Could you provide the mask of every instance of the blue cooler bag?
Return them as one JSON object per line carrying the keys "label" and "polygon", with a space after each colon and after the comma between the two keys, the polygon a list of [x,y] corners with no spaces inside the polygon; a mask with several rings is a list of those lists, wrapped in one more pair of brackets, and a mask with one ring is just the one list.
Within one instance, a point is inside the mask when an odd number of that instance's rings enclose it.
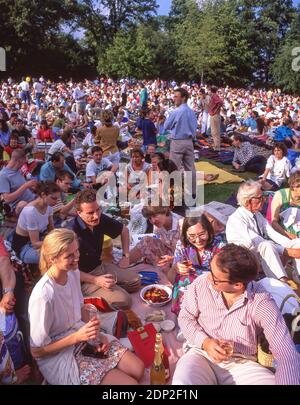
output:
{"label": "blue cooler bag", "polygon": [[8,350],[12,359],[15,369],[19,369],[24,365],[25,361],[25,349],[24,344],[23,335],[19,328],[17,319],[14,313],[5,315],[5,329],[3,332],[5,342]]}

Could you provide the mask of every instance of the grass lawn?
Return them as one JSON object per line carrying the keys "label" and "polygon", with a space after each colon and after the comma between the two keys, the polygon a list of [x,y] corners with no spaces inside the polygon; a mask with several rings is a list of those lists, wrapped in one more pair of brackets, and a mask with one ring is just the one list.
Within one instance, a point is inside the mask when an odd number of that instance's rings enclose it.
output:
{"label": "grass lawn", "polygon": [[[211,184],[205,185],[205,203],[210,203],[208,202],[214,201],[225,202],[238,188],[241,183],[227,183],[223,184]],[[221,163],[206,159],[201,159],[201,161],[206,161],[230,173],[238,175],[246,180],[250,179],[254,179],[258,176],[256,174],[248,172],[242,173],[236,173],[231,171],[232,165],[225,165]]]}

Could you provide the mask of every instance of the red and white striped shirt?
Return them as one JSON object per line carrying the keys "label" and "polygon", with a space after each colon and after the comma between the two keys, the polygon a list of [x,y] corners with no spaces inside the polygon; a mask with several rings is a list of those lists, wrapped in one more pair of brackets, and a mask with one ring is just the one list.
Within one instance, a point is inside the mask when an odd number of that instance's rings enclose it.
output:
{"label": "red and white striped shirt", "polygon": [[257,356],[257,336],[263,331],[268,342],[272,353],[277,363],[275,378],[277,384],[300,385],[300,355],[296,350],[284,320],[275,302],[268,292],[260,285],[255,282],[249,283],[246,290],[229,310],[225,304],[221,292],[215,291],[206,273],[196,279],[188,288],[184,298],[179,316],[179,324],[184,335],[188,342],[201,348],[204,340],[208,337],[210,338],[230,340],[234,342],[234,352],[247,356]]}

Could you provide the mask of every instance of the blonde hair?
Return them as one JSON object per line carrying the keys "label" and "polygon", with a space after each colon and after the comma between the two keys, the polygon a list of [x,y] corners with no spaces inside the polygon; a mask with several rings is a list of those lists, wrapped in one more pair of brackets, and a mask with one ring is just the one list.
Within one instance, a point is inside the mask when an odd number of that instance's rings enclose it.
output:
{"label": "blonde hair", "polygon": [[41,248],[39,265],[40,269],[42,275],[48,271],[51,266],[51,259],[57,258],[65,252],[71,243],[78,239],[76,235],[72,230],[66,229],[55,229],[48,234],[44,240]]}

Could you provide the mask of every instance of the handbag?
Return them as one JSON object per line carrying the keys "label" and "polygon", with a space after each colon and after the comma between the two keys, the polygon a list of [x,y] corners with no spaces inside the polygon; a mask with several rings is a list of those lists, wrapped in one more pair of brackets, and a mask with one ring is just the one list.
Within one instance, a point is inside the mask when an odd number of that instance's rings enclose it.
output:
{"label": "handbag", "polygon": [[[152,364],[154,360],[155,350],[154,352],[156,337],[157,332],[152,323],[149,323],[138,329],[134,331],[128,331],[128,338],[130,341],[137,356],[143,361],[146,368],[149,368]],[[164,346],[166,356],[169,356],[170,354],[166,347]]]}

